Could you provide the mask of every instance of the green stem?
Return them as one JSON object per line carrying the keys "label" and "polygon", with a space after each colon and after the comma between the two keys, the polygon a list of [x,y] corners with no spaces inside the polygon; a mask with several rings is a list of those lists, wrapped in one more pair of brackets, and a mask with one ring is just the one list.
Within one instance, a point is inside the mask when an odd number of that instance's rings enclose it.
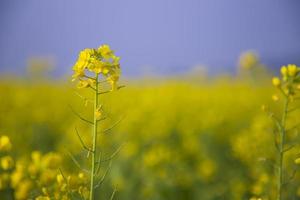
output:
{"label": "green stem", "polygon": [[96,154],[97,152],[97,134],[98,130],[97,123],[96,111],[98,107],[98,76],[97,74],[95,78],[96,84],[94,100],[94,107],[93,132],[92,131],[93,139],[92,153],[91,170],[90,187],[90,196],[89,200],[94,200],[94,192],[95,174]]}
{"label": "green stem", "polygon": [[288,109],[288,105],[289,101],[288,97],[285,96],[285,100],[281,122],[280,137],[279,146],[278,171],[277,190],[277,200],[282,200],[282,195],[283,177],[283,170],[284,152],[285,139],[286,131],[286,120]]}

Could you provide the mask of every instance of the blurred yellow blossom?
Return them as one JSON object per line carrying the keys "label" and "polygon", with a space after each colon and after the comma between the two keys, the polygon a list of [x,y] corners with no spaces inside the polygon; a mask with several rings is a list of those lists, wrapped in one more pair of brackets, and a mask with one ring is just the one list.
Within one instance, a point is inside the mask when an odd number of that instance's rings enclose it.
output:
{"label": "blurred yellow blossom", "polygon": [[0,137],[0,151],[10,151],[12,147],[12,145],[8,136],[3,135],[3,136]]}
{"label": "blurred yellow blossom", "polygon": [[298,164],[299,166],[300,162],[300,158],[296,158],[298,159],[295,159],[294,163],[295,161],[295,164]]}
{"label": "blurred yellow blossom", "polygon": [[64,183],[64,178],[62,174],[58,174],[56,177],[57,182],[60,186],[61,185]]}
{"label": "blurred yellow blossom", "polygon": [[1,165],[2,169],[7,170],[12,169],[14,165],[14,160],[9,156],[4,156],[6,157],[2,157],[1,160]]}
{"label": "blurred yellow blossom", "polygon": [[49,196],[37,196],[39,197],[35,198],[35,200],[51,200]]}
{"label": "blurred yellow blossom", "polygon": [[272,79],[272,83],[275,87],[279,87],[281,85],[281,81],[280,80],[278,77],[273,77]]}
{"label": "blurred yellow blossom", "polygon": [[248,52],[246,52],[241,55],[239,60],[239,64],[241,68],[245,69],[249,69],[253,67],[259,63],[259,61],[258,57],[254,52],[250,51]]}
{"label": "blurred yellow blossom", "polygon": [[272,100],[275,101],[275,102],[279,100],[279,99],[278,95],[274,94],[273,96],[272,94]]}
{"label": "blurred yellow blossom", "polygon": [[16,189],[15,194],[15,198],[18,200],[30,199],[29,198],[30,192],[33,186],[32,182],[29,180],[24,180],[26,181],[22,181]]}
{"label": "blurred yellow blossom", "polygon": [[289,64],[287,67],[288,75],[291,76],[295,76],[298,71],[297,66],[293,64]]}

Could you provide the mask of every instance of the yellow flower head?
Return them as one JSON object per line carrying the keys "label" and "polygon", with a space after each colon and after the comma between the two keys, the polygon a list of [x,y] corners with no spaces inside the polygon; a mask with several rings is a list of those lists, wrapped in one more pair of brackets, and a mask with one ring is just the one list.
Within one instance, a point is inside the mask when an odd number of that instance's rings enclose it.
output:
{"label": "yellow flower head", "polygon": [[10,141],[9,137],[4,135],[5,136],[1,136],[0,139],[0,151],[10,151],[12,147],[12,145]]}
{"label": "yellow flower head", "polygon": [[60,186],[61,185],[64,183],[64,177],[60,174],[59,173],[56,177],[57,182]]}
{"label": "yellow flower head", "polygon": [[15,187],[13,188],[17,187],[20,182],[23,178],[24,177],[23,166],[21,165],[17,165],[16,167],[17,169],[12,173],[11,178],[11,183],[12,187]]}
{"label": "yellow flower head", "polygon": [[298,164],[299,166],[300,162],[300,158],[296,158],[298,159],[295,159],[294,163],[295,161],[295,164]]}
{"label": "yellow flower head", "polygon": [[1,160],[1,165],[2,169],[7,170],[12,169],[14,165],[14,163],[13,159],[9,156],[4,156],[6,157],[2,157]]}
{"label": "yellow flower head", "polygon": [[280,71],[281,71],[282,76],[285,77],[288,75],[288,71],[286,66],[282,66]]}
{"label": "yellow flower head", "polygon": [[28,198],[30,194],[30,192],[33,186],[32,182],[28,180],[26,180],[22,181],[19,185],[19,186],[15,191],[15,198],[18,199],[28,199]]}
{"label": "yellow flower head", "polygon": [[277,101],[279,100],[279,97],[276,95],[272,95],[272,100],[276,102]]}
{"label": "yellow flower head", "polygon": [[100,46],[98,49],[98,51],[104,59],[108,59],[113,55],[113,51],[110,49],[109,45],[103,44],[105,45]]}
{"label": "yellow flower head", "polygon": [[97,49],[85,49],[82,51],[80,53],[77,61],[73,68],[74,72],[72,76],[72,81],[79,80],[77,88],[86,88],[95,84],[91,82],[89,75],[85,74],[86,70],[93,73],[97,76],[101,74],[106,77],[106,79],[112,84],[112,88],[116,88],[116,82],[118,81],[120,74],[120,66],[119,62],[120,58],[116,56],[107,44],[101,46]]}
{"label": "yellow flower head", "polygon": [[82,172],[78,174],[78,176],[80,179],[84,179],[85,177],[84,172],[83,174]]}
{"label": "yellow flower head", "polygon": [[41,153],[38,151],[33,151],[31,154],[31,158],[34,163],[40,163],[41,157]]}
{"label": "yellow flower head", "polygon": [[279,87],[281,85],[281,81],[280,80],[278,77],[273,77],[272,79],[272,83],[275,87]]}
{"label": "yellow flower head", "polygon": [[292,64],[289,64],[287,67],[288,75],[292,77],[293,77],[297,74],[298,70],[296,65]]}
{"label": "yellow flower head", "polygon": [[93,59],[95,52],[94,50],[90,49],[85,49],[79,53],[79,56],[74,66],[73,67],[74,74],[72,75],[74,81],[77,78],[83,77],[85,75],[84,72],[84,71],[88,66]]}
{"label": "yellow flower head", "polygon": [[50,152],[51,153],[47,153],[42,159],[42,163],[43,167],[51,169],[57,169],[58,165],[59,167],[62,161],[62,159],[61,155],[60,155],[56,153]]}
{"label": "yellow flower head", "polygon": [[108,73],[109,71],[109,63],[99,60],[95,60],[94,62],[90,64],[88,68],[89,70],[89,71],[93,72],[97,74],[103,73],[104,75]]}
{"label": "yellow flower head", "polygon": [[36,200],[51,200],[49,196],[39,196],[34,199]]}

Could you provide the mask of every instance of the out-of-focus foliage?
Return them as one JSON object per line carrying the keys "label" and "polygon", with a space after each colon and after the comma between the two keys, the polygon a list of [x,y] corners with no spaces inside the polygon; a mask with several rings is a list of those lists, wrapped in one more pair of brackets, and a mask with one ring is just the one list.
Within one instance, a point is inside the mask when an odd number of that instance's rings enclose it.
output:
{"label": "out-of-focus foliage", "polygon": [[[114,157],[111,170],[104,184],[97,189],[97,196],[108,200],[113,188],[117,188],[116,199],[130,200],[135,199],[164,200],[199,199],[203,200],[218,199],[238,200],[245,199],[274,199],[275,176],[271,161],[276,159],[273,135],[273,123],[261,109],[262,104],[272,108],[275,113],[280,111],[280,99],[274,102],[271,97],[275,90],[271,85],[269,75],[254,82],[255,76],[254,72],[251,78],[240,73],[238,77],[217,77],[212,80],[190,81],[170,80],[166,81],[156,80],[126,82],[126,89],[102,96],[103,107],[109,114],[109,119],[101,125],[101,129],[108,128],[121,118],[122,122],[99,138],[104,153],[103,157],[107,158],[122,145],[120,152]],[[47,82],[36,84],[15,80],[13,81],[2,81],[0,85],[1,96],[0,113],[0,135],[8,135],[12,146],[1,153],[1,159],[9,159],[1,165],[0,180],[1,196],[8,197],[14,195],[16,199],[24,199],[47,196],[64,195],[67,189],[61,189],[63,183],[68,183],[69,179],[76,179],[75,186],[71,189],[76,197],[87,195],[84,180],[85,174],[79,174],[79,170],[68,155],[68,151],[76,154],[81,147],[75,132],[75,126],[81,134],[84,141],[89,141],[91,135],[88,125],[82,123],[70,110],[70,105],[88,119],[92,105],[88,99],[81,100],[82,92],[74,91],[67,84]],[[300,177],[296,175],[294,183],[287,188],[290,200],[300,194]],[[299,147],[295,147],[286,158],[286,168],[295,168],[293,156],[299,153]],[[74,155],[77,160],[84,163],[85,151]],[[289,136],[295,141],[299,141],[297,129]],[[36,159],[41,163],[38,168],[34,165]],[[295,112],[292,119],[296,120],[299,113]],[[60,175],[65,173],[65,179]]]}

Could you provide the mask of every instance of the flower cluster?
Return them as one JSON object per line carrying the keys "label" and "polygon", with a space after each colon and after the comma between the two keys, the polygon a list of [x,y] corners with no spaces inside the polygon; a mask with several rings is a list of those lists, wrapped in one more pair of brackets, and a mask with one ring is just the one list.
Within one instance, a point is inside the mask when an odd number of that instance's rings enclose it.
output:
{"label": "flower cluster", "polygon": [[286,66],[282,66],[280,72],[281,70],[281,78],[279,77],[273,77],[272,82],[273,85],[278,88],[283,92],[283,94],[289,97],[293,97],[296,93],[297,90],[300,90],[300,67],[297,66],[293,64],[290,64]]}
{"label": "flower cluster", "polygon": [[120,66],[119,62],[120,58],[115,55],[108,45],[103,45],[96,49],[85,49],[80,52],[78,59],[73,68],[74,73],[72,77],[73,77],[73,81],[78,79],[78,88],[83,88],[92,87],[96,84],[94,78],[88,76],[88,73],[93,73],[97,76],[102,74],[111,85],[114,91],[117,87],[117,81],[119,80],[120,72]]}
{"label": "flower cluster", "polygon": [[74,174],[63,174],[63,171],[58,170],[62,163],[62,156],[56,153],[51,152],[44,154],[38,151],[32,151],[30,160],[24,159],[14,159],[11,155],[12,145],[8,136],[2,135],[4,136],[0,136],[0,195],[8,196],[12,199],[21,200],[29,199],[42,200],[48,200],[52,199],[59,200],[70,200],[72,196],[76,196],[81,199],[88,199],[89,194],[88,185],[88,178],[84,173]]}

